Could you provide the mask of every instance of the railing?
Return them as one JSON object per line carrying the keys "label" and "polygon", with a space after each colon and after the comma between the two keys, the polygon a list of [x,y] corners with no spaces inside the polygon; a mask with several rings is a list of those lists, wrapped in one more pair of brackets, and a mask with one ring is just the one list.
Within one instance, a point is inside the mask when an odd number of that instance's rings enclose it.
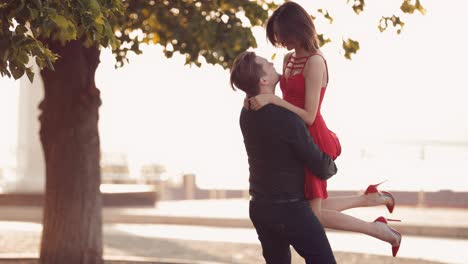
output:
{"label": "railing", "polygon": [[[196,184],[196,176],[193,174],[187,174],[183,176],[183,182],[182,186],[168,186],[162,182],[158,185],[156,189],[159,194],[158,196],[160,200],[174,200],[197,199],[222,199],[241,198],[248,199],[249,195],[248,190],[236,190],[214,189],[200,189]],[[431,192],[423,191],[396,191],[390,190],[397,200],[399,205],[421,207],[438,207],[461,208],[468,208],[468,192],[455,192],[448,190],[444,190]],[[330,197],[337,196],[362,195],[362,191],[335,191],[332,190],[328,192]]]}

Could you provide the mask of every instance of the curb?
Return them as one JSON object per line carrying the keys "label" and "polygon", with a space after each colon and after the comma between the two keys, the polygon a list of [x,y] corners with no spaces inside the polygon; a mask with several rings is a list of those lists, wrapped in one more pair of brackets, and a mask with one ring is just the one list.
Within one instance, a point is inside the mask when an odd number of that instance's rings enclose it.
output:
{"label": "curb", "polygon": [[[254,228],[249,218],[232,218],[200,217],[188,216],[166,215],[128,214],[124,214],[117,212],[107,211],[103,211],[103,222],[107,224],[159,224],[182,225],[206,226],[213,227],[236,228]],[[403,222],[391,224],[405,235],[419,236],[424,237],[450,238],[459,239],[468,239],[468,226],[434,225],[423,225],[407,224]],[[8,221],[31,222],[42,223],[42,210],[37,207],[24,208],[2,207],[2,211],[0,211],[0,221]],[[338,232],[346,232],[341,231],[326,229],[329,231]]]}
{"label": "curb", "polygon": [[[125,264],[132,263],[139,264],[137,263],[146,264],[227,264],[220,262],[206,261],[190,260],[162,258],[152,258],[129,256],[104,256],[104,264]],[[37,264],[39,260],[37,256],[17,257],[13,255],[6,254],[0,254],[0,264],[16,264],[20,263],[25,264]]]}
{"label": "curb", "polygon": [[[213,227],[236,228],[254,228],[253,225],[249,219],[223,218],[194,217],[174,216],[157,216],[135,215],[123,215],[119,216],[105,215],[104,218],[105,223],[143,224],[162,224],[185,225],[208,226]],[[391,224],[395,227],[404,235],[427,237],[429,237],[463,239],[468,239],[468,227],[433,226],[411,225],[399,223],[397,224]],[[334,230],[326,228],[327,231],[338,232],[348,232],[346,231]]]}

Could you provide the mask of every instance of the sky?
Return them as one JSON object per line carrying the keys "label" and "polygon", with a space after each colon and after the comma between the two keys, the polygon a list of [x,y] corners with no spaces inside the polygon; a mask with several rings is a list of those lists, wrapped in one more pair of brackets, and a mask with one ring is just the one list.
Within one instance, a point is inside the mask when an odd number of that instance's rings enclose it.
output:
{"label": "sky", "polygon": [[[419,162],[420,142],[435,142],[450,143],[456,148],[431,146],[426,149],[429,158],[447,160],[445,152],[461,162],[448,175],[458,179],[468,172],[462,161],[468,159],[468,103],[468,81],[466,75],[468,56],[468,40],[463,12],[468,9],[468,2],[456,0],[423,0],[427,15],[403,16],[405,23],[402,34],[398,35],[392,29],[383,33],[378,32],[377,25],[381,15],[390,15],[398,11],[400,1],[367,1],[365,13],[355,17],[350,7],[340,0],[317,1],[296,1],[312,12],[317,5],[328,9],[335,20],[331,25],[320,19],[315,20],[317,29],[336,41],[323,47],[329,67],[330,81],[322,108],[322,112],[329,128],[337,133],[343,146],[343,153],[337,162],[343,174],[364,175],[366,181],[377,181],[385,177],[394,177],[394,186],[403,188],[407,184],[396,167],[394,161],[417,174],[431,174],[432,183],[423,188],[433,189],[444,182],[439,173],[448,173],[444,166],[435,167]],[[231,90],[228,83],[229,73],[219,66],[205,65],[201,68],[194,66],[184,66],[184,57],[178,56],[168,59],[164,57],[159,46],[143,47],[144,54],[130,57],[130,64],[115,71],[113,55],[106,49],[102,50],[101,63],[96,73],[96,83],[102,94],[103,104],[100,110],[100,133],[103,152],[126,152],[133,167],[152,162],[165,164],[171,172],[195,172],[200,186],[243,188],[247,183],[247,167],[246,156],[238,123],[238,117],[244,94]],[[18,82],[0,77],[0,165],[14,162],[13,152],[17,143]],[[255,53],[269,58],[276,52],[275,67],[280,73],[285,50],[275,48],[266,42],[264,28],[255,28],[254,33],[259,43]],[[340,49],[341,39],[349,37],[360,40],[361,49],[350,61],[345,59]],[[363,188],[368,184],[357,183],[350,177],[343,177],[330,185],[338,189]],[[362,153],[362,148],[367,148],[369,158],[366,162],[357,159]],[[395,147],[387,142],[413,142],[413,144]],[[455,183],[458,187],[468,191],[468,185]],[[415,177],[413,189],[420,188]]]}

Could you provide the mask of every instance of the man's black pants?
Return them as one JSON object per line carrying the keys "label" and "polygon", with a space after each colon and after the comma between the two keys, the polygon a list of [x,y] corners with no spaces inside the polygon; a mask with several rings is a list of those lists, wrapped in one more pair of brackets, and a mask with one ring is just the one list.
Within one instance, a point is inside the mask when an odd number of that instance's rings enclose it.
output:
{"label": "man's black pants", "polygon": [[306,199],[301,201],[286,202],[250,201],[249,214],[252,222],[256,229],[263,251],[263,255],[267,264],[291,264],[291,259],[290,244],[304,258],[307,264],[332,264],[336,263],[335,259],[325,232],[321,224],[312,211]]}

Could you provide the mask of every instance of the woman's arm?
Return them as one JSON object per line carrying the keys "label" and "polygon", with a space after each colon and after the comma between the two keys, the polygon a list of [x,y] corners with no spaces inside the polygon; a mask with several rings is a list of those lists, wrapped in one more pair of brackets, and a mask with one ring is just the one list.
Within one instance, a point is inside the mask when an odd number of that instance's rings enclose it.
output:
{"label": "woman's arm", "polygon": [[320,93],[322,85],[322,80],[325,69],[325,65],[323,59],[318,56],[312,56],[306,64],[303,72],[305,80],[305,109],[296,106],[272,94],[264,94],[258,95],[250,99],[251,101],[251,109],[257,110],[267,104],[271,103],[285,108],[297,114],[307,125],[311,125],[315,120],[318,108],[320,97]]}
{"label": "woman's arm", "polygon": [[313,124],[315,120],[318,110],[320,100],[320,96],[323,80],[324,73],[326,70],[325,61],[319,56],[311,56],[305,66],[303,74],[305,79],[305,114],[299,116],[309,125]]}

